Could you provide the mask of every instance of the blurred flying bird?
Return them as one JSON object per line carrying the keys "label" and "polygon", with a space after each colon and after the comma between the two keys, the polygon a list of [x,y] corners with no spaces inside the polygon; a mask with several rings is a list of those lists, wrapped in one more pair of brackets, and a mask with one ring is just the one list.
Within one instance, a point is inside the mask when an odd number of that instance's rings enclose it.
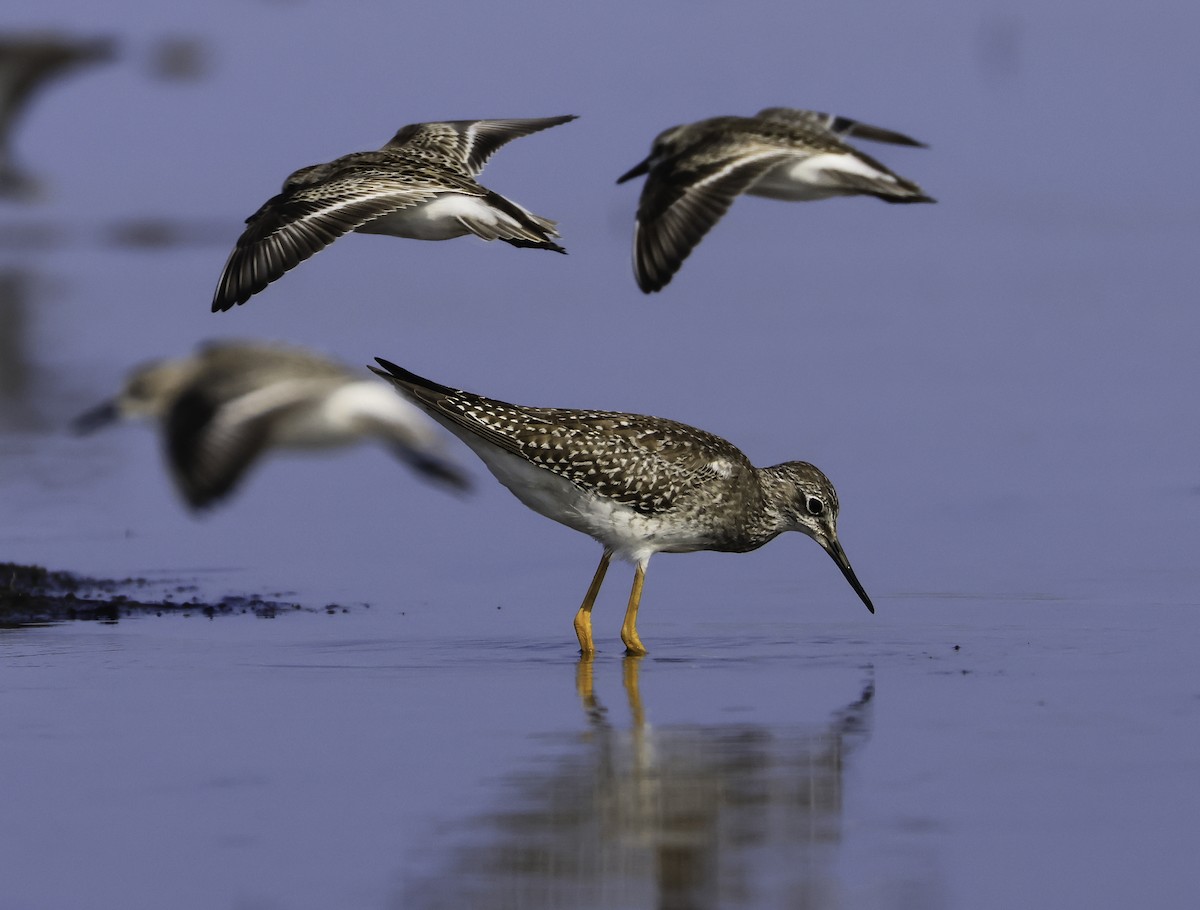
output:
{"label": "blurred flying bird", "polygon": [[317,449],[351,445],[367,439],[377,440],[422,477],[461,490],[469,485],[463,472],[444,456],[437,429],[417,408],[395,396],[387,386],[306,349],[263,342],[223,341],[204,344],[191,356],[148,363],[133,369],[118,396],[75,419],[74,430],[86,434],[115,420],[140,418],[159,422],[170,470],[181,494],[192,508],[203,508],[229,495],[256,461],[270,449]]}

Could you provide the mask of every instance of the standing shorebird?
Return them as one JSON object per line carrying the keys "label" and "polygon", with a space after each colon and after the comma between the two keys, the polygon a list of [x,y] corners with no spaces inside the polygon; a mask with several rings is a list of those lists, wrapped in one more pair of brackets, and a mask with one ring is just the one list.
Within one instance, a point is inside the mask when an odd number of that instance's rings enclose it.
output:
{"label": "standing shorebird", "polygon": [[97,63],[111,61],[116,56],[116,42],[108,38],[78,39],[52,32],[42,33],[0,35],[0,195],[19,197],[33,195],[37,188],[36,180],[23,172],[14,162],[11,150],[12,135],[16,124],[32,98],[42,86],[68,73]]}
{"label": "standing shorebird", "polygon": [[576,119],[574,115],[543,118],[436,122],[405,125],[382,149],[348,154],[328,163],[301,168],[286,178],[282,190],[250,217],[226,264],[212,301],[212,311],[224,311],[238,305],[349,231],[425,240],[444,240],[473,234],[485,240],[502,240],[514,246],[567,252],[550,238],[559,237],[554,221],[535,215],[514,202],[480,185],[475,179],[494,152],[509,141]]}
{"label": "standing shorebird", "polygon": [[664,288],[697,244],[742,193],[787,201],[809,201],[845,195],[871,195],[890,203],[934,202],[920,187],[842,141],[847,136],[891,144],[924,147],[922,143],[895,132],[829,114],[785,108],[768,108],[753,117],[723,116],[674,127],[658,135],[647,158],[619,178],[618,184],[648,174],[640,198],[634,238],[634,272],[639,287],[647,294]]}
{"label": "standing shorebird", "polygon": [[171,471],[182,496],[193,509],[208,506],[229,494],[261,456],[271,449],[314,449],[350,445],[369,438],[377,439],[422,476],[460,489],[466,487],[465,475],[443,455],[435,426],[416,408],[373,379],[351,372],[336,362],[301,348],[263,342],[209,342],[191,356],[148,363],[133,370],[118,396],[74,420],[76,432],[87,433],[120,418],[159,420]]}
{"label": "standing shorebird", "polygon": [[630,654],[646,654],[635,625],[648,561],[654,553],[702,551],[747,552],[761,547],[784,531],[800,531],[815,540],[833,559],[872,614],[875,610],[837,538],[838,497],[831,483],[817,467],[803,461],[757,469],[738,448],[716,435],[670,420],[626,413],[518,406],[438,385],[377,357],[382,370],[371,367],[469,446],[503,485],[530,509],[599,540],[605,551],[573,623],[582,654],[594,653],[590,615],[612,555],[634,562],[635,576],[620,636]]}

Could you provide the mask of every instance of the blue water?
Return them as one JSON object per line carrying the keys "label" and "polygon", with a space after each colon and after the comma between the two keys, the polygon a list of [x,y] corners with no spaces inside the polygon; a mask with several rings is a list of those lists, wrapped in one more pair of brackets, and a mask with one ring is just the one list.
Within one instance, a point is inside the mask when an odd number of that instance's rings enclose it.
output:
{"label": "blue water", "polygon": [[[94,7],[61,0],[10,10],[5,23],[117,35],[121,58],[47,88],[20,125],[14,153],[43,183],[40,200],[0,205],[0,559],[112,578],[182,579],[210,598],[239,592],[334,609],[273,618],[151,616],[0,632],[0,908],[621,907],[1194,907],[1200,891],[1193,860],[1200,744],[1198,513],[1194,261],[1200,214],[1191,190],[1196,10],[1172,3],[1133,19],[1121,5],[1019,3],[1002,9],[766,4],[469,5],[399,11],[391,4],[233,2],[177,11],[134,0]],[[462,500],[423,485],[377,449],[264,462],[230,503],[196,518],[175,497],[151,428],[127,426],[81,440],[64,431],[70,418],[113,393],[130,364],[184,352],[205,337],[276,338],[311,345],[356,365],[381,355],[440,381],[521,403],[622,409],[674,417],[726,435],[761,465],[799,457],[820,464],[840,490],[842,540],[879,613],[870,616],[820,549],[792,534],[751,555],[659,556],[651,563],[639,627],[651,656],[624,663],[617,635],[631,571],[614,565],[595,611],[596,662],[579,666],[570,624],[600,547],[524,509],[460,449],[479,489]],[[438,244],[349,236],[230,313],[209,313],[210,295],[241,222],[297,167],[382,143],[407,121],[580,113],[581,120],[507,145],[482,174],[483,183],[560,223],[568,257],[463,239]],[[613,185],[669,124],[780,104],[831,110],[915,135],[930,149],[868,148],[940,200],[936,206],[894,207],[859,198],[801,205],[740,199],[662,294],[645,298],[633,283],[628,252],[638,185]],[[207,50],[202,79],[153,79],[156,48],[182,34]],[[153,247],[114,243],[114,230],[152,218],[185,242]]]}

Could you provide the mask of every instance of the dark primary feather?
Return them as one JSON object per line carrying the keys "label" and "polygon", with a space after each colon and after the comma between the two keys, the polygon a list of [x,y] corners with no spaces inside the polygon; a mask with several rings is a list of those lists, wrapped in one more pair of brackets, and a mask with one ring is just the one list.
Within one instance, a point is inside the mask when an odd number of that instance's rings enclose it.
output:
{"label": "dark primary feather", "polygon": [[647,293],[658,291],[667,284],[699,242],[729,209],[735,199],[764,174],[786,158],[785,154],[768,153],[754,157],[742,155],[720,155],[716,148],[708,159],[687,158],[673,165],[663,165],[651,172],[643,189],[638,209],[635,242],[635,274],[640,288]]}
{"label": "dark primary feather", "polygon": [[214,434],[214,418],[224,402],[206,391],[202,385],[192,385],[181,393],[167,414],[164,425],[168,459],[177,482],[187,501],[194,509],[209,505],[230,493],[264,449],[269,437],[269,425],[262,421],[243,425],[236,433]]}
{"label": "dark primary feather", "polygon": [[[163,419],[168,460],[188,504],[198,509],[229,495],[268,446],[273,422],[288,409],[307,405],[312,388],[354,379],[354,374],[335,362],[314,357],[306,351],[284,347],[217,341],[201,345],[197,355],[203,361],[195,376],[175,399]],[[278,375],[292,367],[304,379],[256,415],[230,423],[221,421],[221,412],[246,396],[277,384]],[[246,359],[252,350],[253,360]]]}

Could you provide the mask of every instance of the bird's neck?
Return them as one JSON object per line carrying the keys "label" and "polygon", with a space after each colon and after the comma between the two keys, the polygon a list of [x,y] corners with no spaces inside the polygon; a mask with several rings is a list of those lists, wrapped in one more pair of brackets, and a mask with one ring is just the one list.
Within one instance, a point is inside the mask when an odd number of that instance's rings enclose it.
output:
{"label": "bird's neck", "polygon": [[777,481],[767,473],[770,469],[755,470],[754,482],[745,485],[742,494],[744,501],[737,526],[728,528],[728,533],[717,549],[728,552],[746,552],[757,549],[772,540],[789,527],[782,512],[775,504]]}

